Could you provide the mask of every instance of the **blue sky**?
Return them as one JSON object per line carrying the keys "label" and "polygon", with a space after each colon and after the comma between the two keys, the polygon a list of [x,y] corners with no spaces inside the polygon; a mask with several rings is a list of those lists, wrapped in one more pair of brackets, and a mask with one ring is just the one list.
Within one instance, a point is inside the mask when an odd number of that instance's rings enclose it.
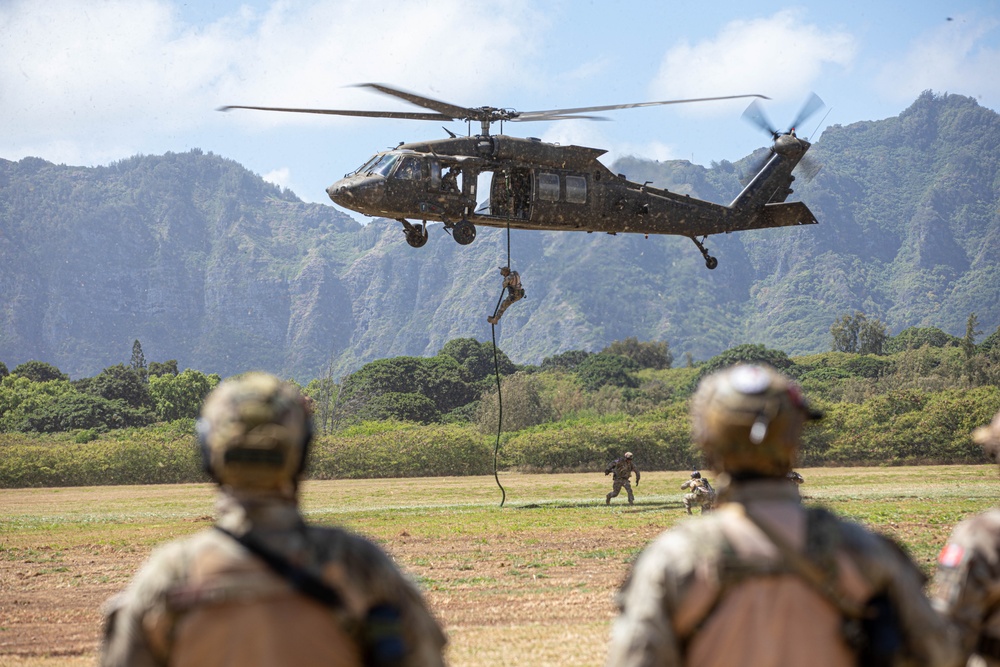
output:
{"label": "blue sky", "polygon": [[[758,92],[773,98],[764,108],[777,126],[786,126],[811,90],[824,99],[828,108],[797,129],[814,140],[826,126],[898,115],[925,89],[972,96],[982,105],[1000,111],[1000,3],[989,0],[884,2],[670,1],[413,0],[404,2],[339,0],[223,2],[141,0],[81,2],[77,0],[0,0],[0,158],[16,160],[29,155],[72,165],[98,165],[133,156],[199,148],[235,160],[308,201],[328,203],[324,188],[376,151],[407,141],[446,137],[439,123],[214,110],[224,104],[375,109],[417,109],[350,84],[377,81],[464,106],[498,106],[522,111]],[[745,101],[613,111],[608,122],[506,123],[504,133],[609,149],[605,164],[622,155],[709,162],[739,159],[769,140],[740,117]],[[448,123],[452,132],[465,132],[465,123]]]}

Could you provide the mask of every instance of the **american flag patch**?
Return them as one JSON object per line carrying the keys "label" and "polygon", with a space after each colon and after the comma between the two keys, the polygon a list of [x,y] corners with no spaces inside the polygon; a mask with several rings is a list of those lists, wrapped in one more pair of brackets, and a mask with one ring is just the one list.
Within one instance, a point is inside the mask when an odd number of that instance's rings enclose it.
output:
{"label": "american flag patch", "polygon": [[939,564],[945,567],[956,567],[960,565],[964,558],[964,548],[957,544],[950,543],[945,546],[940,553],[938,559]]}

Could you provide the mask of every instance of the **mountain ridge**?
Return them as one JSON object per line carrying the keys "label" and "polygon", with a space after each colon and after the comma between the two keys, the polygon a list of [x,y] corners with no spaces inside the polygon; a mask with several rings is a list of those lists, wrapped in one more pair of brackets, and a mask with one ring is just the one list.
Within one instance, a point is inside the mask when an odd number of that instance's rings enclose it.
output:
{"label": "mountain ridge", "polygon": [[[507,263],[506,230],[482,229],[472,246],[457,246],[436,224],[424,249],[409,248],[395,221],[376,219],[364,226],[329,205],[308,204],[224,157],[198,151],[132,157],[102,168],[66,167],[35,158],[0,162],[0,358],[10,366],[33,358],[53,363],[75,378],[128,359],[134,339],[140,340],[148,358],[227,375],[257,367],[304,381],[331,371],[337,377],[380,357],[433,354],[454,337],[491,338],[487,320],[501,291],[498,266]],[[828,127],[809,153],[824,166],[811,183],[796,182],[796,193],[815,213],[820,225],[712,236],[708,244],[721,265],[710,272],[689,240],[683,238],[511,231],[511,256],[529,296],[509,310],[497,330],[498,344],[517,363],[532,363],[568,349],[596,350],[625,337],[668,341],[678,360],[685,352],[703,360],[739,343],[761,343],[796,355],[829,349],[829,327],[840,314],[860,310],[883,319],[894,333],[909,326],[934,326],[961,336],[969,313],[975,311],[985,332],[1000,325],[1000,116],[964,96],[925,93],[897,117]],[[704,167],[681,160],[656,162],[624,157],[612,167],[632,179],[723,203],[734,198],[751,157]]]}

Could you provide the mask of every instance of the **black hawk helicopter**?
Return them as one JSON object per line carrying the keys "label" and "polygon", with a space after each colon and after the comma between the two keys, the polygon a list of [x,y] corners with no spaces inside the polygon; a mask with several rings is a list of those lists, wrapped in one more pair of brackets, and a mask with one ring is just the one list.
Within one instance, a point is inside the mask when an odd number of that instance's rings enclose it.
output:
{"label": "black hawk helicopter", "polygon": [[[787,132],[773,129],[754,100],[743,116],[769,132],[774,140],[766,160],[728,207],[627,180],[597,161],[606,150],[572,145],[568,146],[502,135],[502,122],[603,119],[585,114],[611,110],[752,97],[769,99],[762,95],[743,95],[523,112],[487,106],[472,108],[458,106],[380,84],[369,83],[360,85],[430,110],[418,112],[311,109],[232,105],[219,110],[242,109],[366,117],[443,121],[465,120],[469,125],[469,136],[461,137],[444,128],[450,138],[400,144],[394,149],[380,152],[326,189],[333,202],[365,215],[391,218],[401,222],[409,246],[422,247],[428,240],[427,221],[440,221],[460,245],[470,244],[476,238],[476,225],[541,230],[684,235],[694,241],[710,270],[719,263],[704,244],[709,235],[757,229],[818,223],[804,202],[785,202],[791,193],[792,173],[812,144],[796,136],[794,128],[824,104],[813,94]],[[471,135],[472,121],[480,122],[480,134]],[[501,134],[491,134],[491,125],[500,121]],[[480,188],[487,193],[480,203]]]}

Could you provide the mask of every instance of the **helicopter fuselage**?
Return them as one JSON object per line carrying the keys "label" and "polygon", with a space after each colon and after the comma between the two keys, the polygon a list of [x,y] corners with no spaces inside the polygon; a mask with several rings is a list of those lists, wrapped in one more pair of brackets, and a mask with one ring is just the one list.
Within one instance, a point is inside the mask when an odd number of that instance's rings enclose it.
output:
{"label": "helicopter fuselage", "polygon": [[[803,204],[782,204],[790,192],[791,172],[810,144],[793,136],[773,148],[772,156],[743,192],[728,206],[630,181],[606,168],[597,158],[607,151],[587,147],[550,144],[534,139],[491,134],[404,144],[375,155],[360,168],[326,189],[333,202],[368,216],[392,218],[403,223],[409,243],[417,248],[426,242],[426,222],[442,221],[460,243],[470,243],[475,237],[475,226],[508,227],[517,229],[683,235],[694,239],[712,234],[757,228],[816,223]],[[410,224],[411,220],[425,223],[420,227]],[[712,259],[699,243],[707,261]]]}

